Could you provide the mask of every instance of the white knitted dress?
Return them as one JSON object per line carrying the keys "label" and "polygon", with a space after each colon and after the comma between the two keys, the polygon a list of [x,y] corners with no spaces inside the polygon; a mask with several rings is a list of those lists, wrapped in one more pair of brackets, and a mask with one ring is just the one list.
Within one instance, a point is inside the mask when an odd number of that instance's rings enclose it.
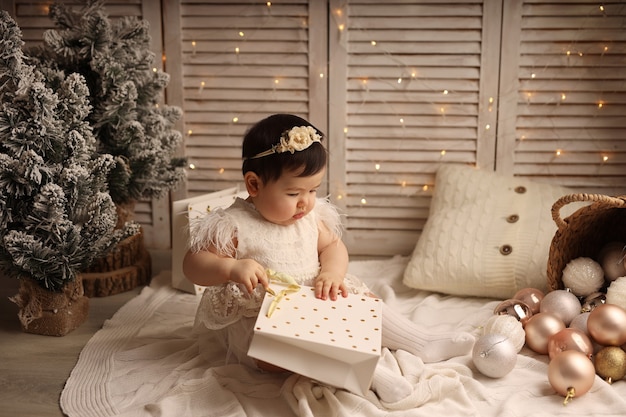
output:
{"label": "white knitted dress", "polygon": [[[323,222],[329,229],[339,233],[341,229],[340,218],[334,206],[324,199],[317,199],[316,205],[313,211],[293,224],[287,226],[274,224],[265,220],[256,210],[254,205],[242,199],[237,199],[229,208],[216,210],[192,225],[190,247],[193,252],[205,249],[212,245],[221,253],[227,255],[235,253],[235,259],[254,259],[266,268],[290,275],[301,285],[312,285],[320,269],[317,249],[318,231],[318,222]],[[197,309],[194,330],[202,338],[203,333],[212,332],[211,338],[216,335],[228,351],[227,362],[239,362],[254,366],[254,362],[246,356],[253,331],[253,327],[263,299],[265,290],[259,285],[251,295],[244,288],[233,282],[206,288]],[[367,286],[354,276],[347,275],[344,282],[352,293],[369,293]],[[232,246],[235,237],[237,241],[237,247]]]}

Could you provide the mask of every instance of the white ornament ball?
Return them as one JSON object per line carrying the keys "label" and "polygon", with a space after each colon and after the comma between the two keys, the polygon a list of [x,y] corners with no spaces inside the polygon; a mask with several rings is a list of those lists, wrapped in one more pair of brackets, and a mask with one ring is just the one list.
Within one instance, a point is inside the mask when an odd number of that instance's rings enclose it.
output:
{"label": "white ornament ball", "polygon": [[565,287],[570,289],[575,295],[584,297],[598,291],[604,285],[604,272],[601,265],[592,259],[587,257],[580,257],[572,260],[567,264],[563,271],[562,280]]}
{"label": "white ornament ball", "polygon": [[555,290],[546,294],[542,300],[540,306],[540,312],[552,313],[553,314],[562,320],[567,328],[574,317],[581,313],[581,304],[577,297],[572,292],[565,290]]}
{"label": "white ornament ball", "polygon": [[515,367],[517,359],[517,351],[514,345],[506,336],[498,334],[487,334],[478,338],[473,348],[472,355],[473,362],[477,369],[484,375],[493,378],[500,378],[506,375]]}
{"label": "white ornament ball", "polygon": [[622,242],[614,241],[606,244],[601,250],[598,256],[599,263],[603,269],[605,275],[605,279],[609,282],[616,280],[618,278],[626,275],[626,264],[625,260],[626,256],[626,243]]}
{"label": "white ornament ball", "polygon": [[626,310],[626,276],[622,276],[611,282],[607,290],[606,297],[606,303],[610,304],[614,304],[619,306]]}
{"label": "white ornament ball", "polygon": [[520,352],[525,343],[525,332],[522,323],[514,317],[509,315],[493,315],[486,323],[483,329],[483,335],[492,334],[499,334],[508,338],[513,344],[517,352]]}

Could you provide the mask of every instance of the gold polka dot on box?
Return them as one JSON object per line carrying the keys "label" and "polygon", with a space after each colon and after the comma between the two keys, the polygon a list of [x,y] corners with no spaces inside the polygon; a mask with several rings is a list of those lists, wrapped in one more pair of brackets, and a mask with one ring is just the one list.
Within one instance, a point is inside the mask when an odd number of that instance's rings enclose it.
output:
{"label": "gold polka dot on box", "polygon": [[344,388],[362,395],[369,389],[373,373],[381,352],[381,327],[382,303],[381,299],[360,295],[350,294],[347,298],[339,297],[336,301],[316,299],[313,287],[303,286],[298,292],[292,293],[280,299],[270,317],[266,315],[275,296],[266,293],[254,330],[254,334],[248,354],[252,357],[335,387]]}

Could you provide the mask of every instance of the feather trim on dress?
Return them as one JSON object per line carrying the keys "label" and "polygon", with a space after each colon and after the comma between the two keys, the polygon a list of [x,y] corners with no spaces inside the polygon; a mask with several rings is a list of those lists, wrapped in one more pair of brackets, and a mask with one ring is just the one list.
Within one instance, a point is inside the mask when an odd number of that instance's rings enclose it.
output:
{"label": "feather trim on dress", "polygon": [[189,247],[192,252],[197,252],[205,250],[212,246],[216,249],[218,254],[225,256],[235,256],[236,250],[234,243],[237,233],[237,226],[232,217],[225,213],[223,209],[218,209],[206,215],[190,220],[190,234]]}

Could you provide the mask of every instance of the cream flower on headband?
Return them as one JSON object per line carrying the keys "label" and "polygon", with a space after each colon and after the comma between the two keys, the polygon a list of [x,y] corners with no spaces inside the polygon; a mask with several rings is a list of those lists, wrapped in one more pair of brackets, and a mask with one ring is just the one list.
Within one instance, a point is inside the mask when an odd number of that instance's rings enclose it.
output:
{"label": "cream flower on headband", "polygon": [[269,149],[246,159],[255,159],[277,153],[289,152],[293,154],[297,151],[301,151],[306,149],[316,142],[321,142],[321,137],[313,127],[309,126],[301,126],[295,127],[285,132],[280,138],[280,142]]}
{"label": "cream flower on headband", "polygon": [[296,151],[300,151],[308,148],[312,143],[321,141],[320,136],[312,126],[301,126],[299,127],[294,127],[281,137],[280,142],[276,149],[276,152],[280,153],[288,151],[293,154]]}

